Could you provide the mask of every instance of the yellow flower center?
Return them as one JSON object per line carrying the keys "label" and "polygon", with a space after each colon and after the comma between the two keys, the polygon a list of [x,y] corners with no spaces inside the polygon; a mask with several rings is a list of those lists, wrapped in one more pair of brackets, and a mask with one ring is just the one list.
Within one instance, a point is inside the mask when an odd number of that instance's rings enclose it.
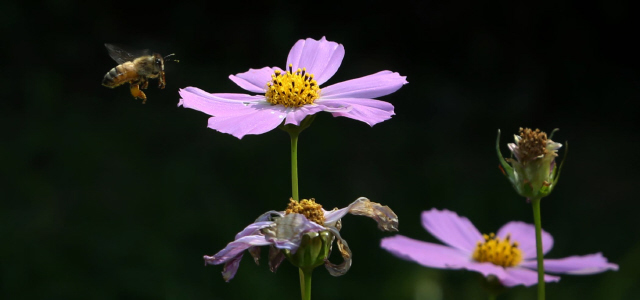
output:
{"label": "yellow flower center", "polygon": [[518,143],[518,147],[522,162],[526,162],[547,154],[547,134],[543,132],[538,129],[532,130],[529,128],[521,128],[519,129],[521,139]]}
{"label": "yellow flower center", "polygon": [[324,225],[325,218],[324,217],[324,213],[322,209],[322,205],[316,203],[313,198],[308,200],[304,199],[300,201],[295,200],[291,199],[286,210],[285,209],[285,214],[297,213],[304,215],[307,219],[320,225]]}
{"label": "yellow flower center", "polygon": [[304,105],[311,104],[318,98],[319,98],[320,90],[317,83],[313,78],[313,74],[306,73],[306,69],[298,69],[294,72],[293,72],[291,63],[289,69],[285,74],[278,70],[271,76],[272,80],[267,83],[267,90],[265,95],[268,102],[274,105],[280,104],[286,107],[300,107]]}
{"label": "yellow flower center", "polygon": [[512,267],[517,265],[523,260],[522,251],[518,248],[518,242],[510,242],[510,235],[507,235],[503,241],[493,233],[489,235],[483,234],[484,242],[478,242],[477,246],[473,253],[472,258],[479,262],[489,262],[504,267]]}

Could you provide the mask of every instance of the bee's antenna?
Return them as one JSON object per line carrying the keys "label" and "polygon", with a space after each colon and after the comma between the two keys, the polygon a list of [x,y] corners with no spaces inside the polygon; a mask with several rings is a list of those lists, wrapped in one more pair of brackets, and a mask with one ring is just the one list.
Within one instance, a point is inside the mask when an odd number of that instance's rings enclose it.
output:
{"label": "bee's antenna", "polygon": [[175,59],[170,59],[170,57],[175,56],[175,53],[171,53],[164,57],[164,60],[165,62],[169,61],[173,61],[178,62],[180,61]]}

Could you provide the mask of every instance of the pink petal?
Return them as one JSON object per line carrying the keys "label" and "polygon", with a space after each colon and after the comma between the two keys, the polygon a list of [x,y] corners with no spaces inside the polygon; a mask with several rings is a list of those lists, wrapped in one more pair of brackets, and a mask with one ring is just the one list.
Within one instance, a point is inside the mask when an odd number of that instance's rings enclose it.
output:
{"label": "pink petal", "polygon": [[[516,267],[512,268],[507,268],[505,269],[507,276],[503,277],[499,277],[501,283],[505,286],[510,287],[518,285],[523,285],[527,286],[536,285],[538,282],[537,273],[538,272],[523,268]],[[560,277],[549,275],[544,275],[544,282],[556,282],[560,280]]]}
{"label": "pink petal", "polygon": [[371,126],[389,119],[394,115],[393,106],[387,102],[373,99],[351,98],[341,99],[318,100],[314,103],[328,107],[325,111],[331,112],[334,117],[346,117],[364,122]]}
{"label": "pink petal", "polygon": [[259,93],[266,93],[266,85],[272,78],[270,76],[274,74],[275,70],[281,70],[275,67],[271,68],[269,67],[265,67],[260,69],[251,69],[246,72],[228,76],[232,81],[242,88],[249,91]]}
{"label": "pink petal", "polygon": [[306,68],[307,73],[312,74],[319,85],[321,85],[334,75],[341,63],[345,53],[343,45],[333,42],[327,41],[325,37],[318,41],[310,38],[304,40],[299,40],[293,47],[288,55],[286,68],[288,69],[291,63],[295,72],[298,68]]}
{"label": "pink petal", "polygon": [[381,247],[402,259],[413,261],[427,267],[446,269],[464,269],[481,273],[485,277],[491,275],[495,276],[502,280],[510,277],[505,268],[489,263],[481,263],[473,261],[470,256],[460,250],[446,246],[415,240],[399,235],[392,237],[384,238],[381,243]]}
{"label": "pink petal", "polygon": [[247,248],[254,246],[261,246],[273,244],[271,242],[267,241],[263,235],[249,235],[236,240],[230,243],[223,249],[214,255],[212,256],[204,256],[205,261],[207,264],[211,264],[215,265],[227,262],[228,261],[243,253]]}
{"label": "pink petal", "polygon": [[198,88],[192,87],[186,87],[188,88],[178,90],[181,97],[178,106],[194,109],[210,115],[221,116],[233,116],[246,114],[256,110],[249,105],[259,103],[266,103],[264,96],[254,96],[243,94],[214,94],[208,93]]}
{"label": "pink petal", "polygon": [[[535,258],[536,253],[535,229],[534,225],[518,221],[513,221],[506,224],[499,229],[496,235],[501,238],[505,238],[508,233],[511,237],[511,241],[518,242],[518,246],[523,252],[523,257],[525,260]],[[550,234],[543,230],[542,231],[542,238],[543,254],[546,254],[553,246],[553,238]]]}
{"label": "pink petal", "polygon": [[435,268],[443,268],[457,269],[468,264],[470,260],[470,256],[460,250],[441,245],[431,243],[412,239],[401,235],[397,235],[392,237],[383,238],[381,242],[381,247],[398,257],[407,260],[413,261],[423,266]]}
{"label": "pink petal", "polygon": [[380,71],[380,72],[366,76],[338,83],[322,88],[321,91],[322,99],[355,98],[374,98],[384,96],[392,93],[400,89],[403,85],[408,83],[406,80],[406,76],[400,76],[399,73],[388,71]]}
{"label": "pink petal", "polygon": [[455,212],[444,210],[440,211],[434,208],[433,210],[422,212],[422,221],[423,225],[427,231],[444,243],[456,248],[464,251],[470,258],[478,242],[483,241],[482,235],[476,228],[467,218],[458,216]]}
{"label": "pink petal", "polygon": [[261,222],[256,222],[249,225],[235,236],[236,240],[245,236],[252,235],[259,235],[259,231],[263,228],[267,227],[275,223],[272,221],[259,221]]}
{"label": "pink petal", "polygon": [[[560,259],[544,259],[544,267],[546,272],[571,274],[576,275],[584,275],[600,273],[609,270],[618,270],[618,264],[609,263],[605,257],[603,257],[601,253],[597,253],[593,254],[580,256],[573,256]],[[536,269],[537,265],[536,261],[526,261],[521,264],[524,267]]]}
{"label": "pink petal", "polygon": [[249,106],[250,110],[242,111],[245,113],[232,116],[225,116],[211,117],[208,123],[208,127],[221,132],[230,134],[240,139],[245,135],[250,134],[261,134],[269,131],[275,128],[283,122],[286,115],[285,107],[281,106],[271,106],[269,103],[264,105],[255,105]]}
{"label": "pink petal", "polygon": [[300,122],[306,117],[314,114],[318,112],[323,111],[323,107],[315,105],[307,105],[294,109],[287,113],[285,124],[300,125]]}

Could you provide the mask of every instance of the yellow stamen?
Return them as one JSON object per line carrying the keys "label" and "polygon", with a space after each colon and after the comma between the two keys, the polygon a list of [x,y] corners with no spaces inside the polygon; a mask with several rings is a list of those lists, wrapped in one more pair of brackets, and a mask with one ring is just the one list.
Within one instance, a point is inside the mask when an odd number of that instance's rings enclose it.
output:
{"label": "yellow stamen", "polygon": [[519,129],[521,139],[518,142],[518,146],[519,152],[521,156],[520,158],[521,162],[526,162],[547,154],[547,134],[537,129],[535,131],[528,128],[521,128]]}
{"label": "yellow stamen", "polygon": [[265,95],[268,102],[274,105],[280,104],[286,107],[300,107],[304,105],[311,104],[319,97],[320,91],[317,82],[313,79],[314,75],[306,73],[306,69],[297,69],[294,73],[290,63],[289,69],[286,73],[276,70],[272,76],[272,80],[267,83],[267,90]]}
{"label": "yellow stamen", "polygon": [[504,267],[512,267],[518,265],[522,260],[522,251],[518,248],[518,242],[510,242],[510,235],[507,235],[503,241],[493,233],[489,235],[483,234],[484,242],[478,242],[477,246],[473,253],[472,258],[479,262],[489,262]]}
{"label": "yellow stamen", "polygon": [[304,199],[299,202],[291,198],[286,211],[285,209],[285,214],[297,213],[304,215],[307,219],[320,225],[324,225],[325,218],[324,217],[324,213],[322,209],[322,205],[316,203],[314,199],[312,198],[308,200]]}

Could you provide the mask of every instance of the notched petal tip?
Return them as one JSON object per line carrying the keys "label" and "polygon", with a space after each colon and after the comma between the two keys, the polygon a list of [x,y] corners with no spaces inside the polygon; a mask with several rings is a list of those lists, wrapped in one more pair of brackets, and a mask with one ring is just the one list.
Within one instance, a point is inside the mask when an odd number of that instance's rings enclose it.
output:
{"label": "notched petal tip", "polygon": [[205,266],[208,265],[215,265],[214,260],[215,262],[215,258],[214,256],[210,256],[204,255]]}

